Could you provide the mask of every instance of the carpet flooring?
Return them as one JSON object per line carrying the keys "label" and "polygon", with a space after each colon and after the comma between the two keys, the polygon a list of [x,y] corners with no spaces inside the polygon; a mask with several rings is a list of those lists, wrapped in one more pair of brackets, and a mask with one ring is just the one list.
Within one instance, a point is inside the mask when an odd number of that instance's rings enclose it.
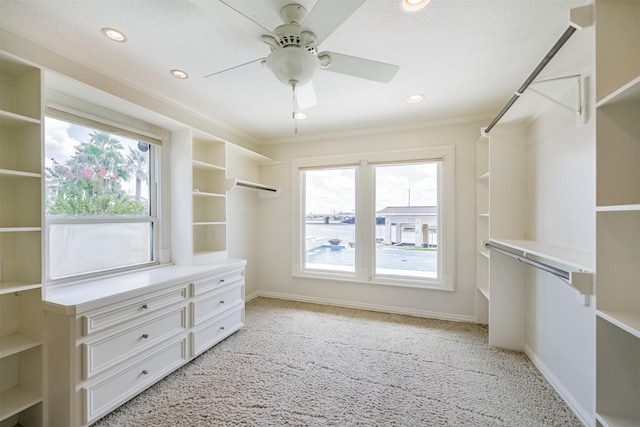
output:
{"label": "carpet flooring", "polygon": [[262,298],[247,303],[245,327],[94,424],[95,427],[118,426],[400,426],[507,426],[511,427],[562,426],[582,426],[579,420],[524,354],[488,347],[486,326]]}

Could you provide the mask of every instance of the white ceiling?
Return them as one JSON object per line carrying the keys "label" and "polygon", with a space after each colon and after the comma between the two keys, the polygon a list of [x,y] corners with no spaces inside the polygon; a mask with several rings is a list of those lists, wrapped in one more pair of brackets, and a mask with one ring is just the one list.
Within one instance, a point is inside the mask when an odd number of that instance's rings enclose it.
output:
{"label": "white ceiling", "polygon": [[[401,11],[398,0],[368,0],[322,43],[321,49],[398,65],[401,69],[390,83],[385,84],[320,70],[313,77],[318,104],[307,110],[308,119],[298,122],[299,136],[293,137],[291,89],[276,80],[269,70],[259,66],[245,67],[208,78],[204,75],[267,56],[270,50],[261,40],[256,25],[216,0],[206,0],[207,6],[201,9],[202,1],[168,0],[0,0],[0,25],[5,29],[138,89],[229,126],[251,141],[258,143],[290,141],[316,134],[382,126],[414,126],[419,123],[466,117],[473,118],[495,116],[568,26],[569,8],[591,3],[587,0],[434,0],[421,12],[411,14]],[[273,28],[281,24],[279,9],[294,0],[228,0],[237,9],[265,27]],[[576,72],[577,65],[564,48],[541,76]],[[109,40],[99,31],[104,27],[117,28],[126,34],[128,42],[122,45]],[[425,102],[413,105],[405,103],[405,96],[415,93],[425,93]],[[184,69],[191,77],[186,80],[178,80],[169,75],[169,69]],[[298,0],[310,11],[317,0]],[[334,2],[349,0],[319,0]]]}

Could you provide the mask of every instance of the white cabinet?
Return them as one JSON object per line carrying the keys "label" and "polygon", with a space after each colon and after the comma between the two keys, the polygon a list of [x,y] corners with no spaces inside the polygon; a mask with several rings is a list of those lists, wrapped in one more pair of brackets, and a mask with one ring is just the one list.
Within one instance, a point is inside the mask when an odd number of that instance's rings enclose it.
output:
{"label": "white cabinet", "polygon": [[41,128],[42,108],[41,95],[42,75],[40,70],[3,55],[0,58],[0,426],[12,426],[18,424],[28,427],[42,424],[42,343],[40,302],[41,298],[41,217],[42,132]]}
{"label": "white cabinet", "polygon": [[45,302],[45,334],[46,422],[52,426],[87,426],[239,329],[244,326],[244,260],[230,260],[207,266],[168,266],[51,289]]}
{"label": "white cabinet", "polygon": [[596,337],[596,409],[598,426],[640,426],[640,0],[619,1],[597,0],[596,5],[596,163]]}

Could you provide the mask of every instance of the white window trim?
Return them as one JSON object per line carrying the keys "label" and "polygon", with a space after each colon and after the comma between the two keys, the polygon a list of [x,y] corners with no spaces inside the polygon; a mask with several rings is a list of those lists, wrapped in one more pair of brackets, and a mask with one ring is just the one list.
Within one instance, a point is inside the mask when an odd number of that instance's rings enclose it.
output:
{"label": "white window trim", "polygon": [[[292,276],[384,285],[398,286],[449,291],[455,291],[455,147],[451,145],[413,149],[302,158],[293,159],[291,168],[292,180]],[[305,184],[300,174],[300,170],[323,168],[357,167],[356,180],[356,212],[367,212],[367,215],[359,215],[356,228],[356,242],[366,242],[371,240],[372,225],[375,220],[375,178],[369,165],[402,162],[420,162],[441,161],[438,194],[438,203],[442,214],[439,219],[442,231],[439,235],[439,276],[438,280],[401,276],[375,275],[375,245],[370,245],[369,249],[356,252],[356,273],[331,270],[305,269],[304,234],[303,212]],[[369,191],[358,191],[365,187]],[[362,187],[365,180],[366,186]]]}
{"label": "white window trim", "polygon": [[[81,112],[70,107],[51,103],[46,108],[46,115],[64,121],[146,142],[154,147],[150,161],[150,175],[153,180],[150,184],[150,204],[151,210],[149,216],[141,218],[124,216],[118,217],[95,216],[86,218],[67,217],[69,218],[50,217],[43,213],[45,227],[43,251],[49,251],[50,224],[131,223],[150,223],[153,227],[151,247],[152,255],[152,260],[146,262],[125,266],[87,272],[52,278],[50,276],[50,262],[48,253],[43,253],[44,263],[44,282],[49,286],[69,283],[89,279],[134,271],[159,265],[165,262],[166,256],[161,253],[161,243],[165,232],[161,217],[162,196],[163,188],[161,184],[162,157],[161,148],[166,139],[166,132],[156,127],[136,119],[128,118],[128,124],[124,124],[122,118],[116,113],[106,110],[100,109],[102,116]],[[116,115],[121,120],[113,120]],[[44,198],[47,192],[43,191]]]}

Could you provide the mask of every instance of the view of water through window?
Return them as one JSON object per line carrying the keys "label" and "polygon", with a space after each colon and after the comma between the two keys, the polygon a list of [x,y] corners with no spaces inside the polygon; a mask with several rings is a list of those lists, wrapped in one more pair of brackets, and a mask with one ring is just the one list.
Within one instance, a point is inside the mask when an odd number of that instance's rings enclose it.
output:
{"label": "view of water through window", "polygon": [[310,170],[305,171],[306,194],[305,209],[306,268],[313,269],[354,272],[356,263],[356,252],[359,247],[370,248],[375,244],[375,274],[388,275],[436,278],[438,273],[438,164],[434,161],[414,164],[379,165],[373,166],[376,180],[375,201],[376,209],[375,241],[358,243],[356,239],[355,184],[355,168],[345,168]]}

